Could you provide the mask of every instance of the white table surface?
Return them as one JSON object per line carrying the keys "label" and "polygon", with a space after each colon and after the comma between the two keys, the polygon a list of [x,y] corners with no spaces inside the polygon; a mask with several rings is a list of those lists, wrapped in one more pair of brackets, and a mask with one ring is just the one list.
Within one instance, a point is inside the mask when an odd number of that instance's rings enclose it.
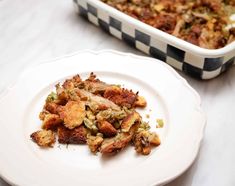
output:
{"label": "white table surface", "polygon": [[[39,1],[31,0],[0,0],[0,94],[18,77],[20,72],[29,65],[41,63],[46,60],[75,52],[84,49],[91,49],[95,50],[110,49],[144,55],[144,54],[128,46],[119,40],[110,36],[97,27],[89,23],[75,14],[72,4],[72,0],[43,0]],[[232,67],[229,71],[217,78],[209,81],[199,81],[183,75],[191,85],[191,86],[197,90],[202,99],[202,106],[206,113],[207,117],[207,124],[203,141],[200,152],[194,164],[185,173],[175,180],[167,185],[170,186],[235,186],[235,67]],[[9,185],[0,179],[0,186],[4,186]]]}

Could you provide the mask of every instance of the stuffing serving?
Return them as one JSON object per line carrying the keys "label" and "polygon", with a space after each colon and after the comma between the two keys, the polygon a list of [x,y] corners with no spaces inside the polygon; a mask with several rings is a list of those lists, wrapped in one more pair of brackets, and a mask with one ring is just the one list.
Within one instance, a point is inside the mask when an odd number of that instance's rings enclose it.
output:
{"label": "stuffing serving", "polygon": [[201,47],[209,49],[216,49],[221,48],[234,41],[235,39],[235,27],[230,25],[234,24],[230,18],[231,15],[235,14],[235,0],[101,0],[105,3],[143,22],[163,31],[173,35],[186,41]]}
{"label": "stuffing serving", "polygon": [[78,75],[66,80],[62,85],[58,84],[56,86],[56,91],[50,93],[46,99],[45,104],[39,115],[39,117],[42,122],[42,129],[31,134],[32,140],[40,146],[44,148],[49,147],[53,147],[57,139],[59,144],[87,144],[90,150],[94,154],[98,152],[105,154],[115,153],[121,150],[130,144],[134,146],[137,153],[147,155],[151,152],[152,147],[161,145],[160,138],[155,132],[151,132],[149,124],[142,119],[141,115],[137,112],[136,108],[144,108],[147,104],[145,98],[130,90],[123,88],[119,85],[112,84],[108,84],[99,80],[93,72],[86,80],[82,80],[80,76]]}

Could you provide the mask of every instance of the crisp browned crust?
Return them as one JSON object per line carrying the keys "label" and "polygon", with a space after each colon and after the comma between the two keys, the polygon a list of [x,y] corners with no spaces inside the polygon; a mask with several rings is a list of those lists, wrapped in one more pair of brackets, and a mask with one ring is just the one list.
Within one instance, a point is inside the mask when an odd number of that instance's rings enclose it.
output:
{"label": "crisp browned crust", "polygon": [[119,133],[118,135],[112,138],[108,138],[104,140],[100,148],[100,152],[103,154],[108,154],[117,152],[121,150],[127,146],[131,140],[132,139],[132,135],[128,133]]}
{"label": "crisp browned crust", "polygon": [[112,137],[116,135],[117,134],[117,130],[114,128],[112,124],[107,121],[101,121],[98,123],[98,127],[99,131],[100,132],[106,137]]}
{"label": "crisp browned crust", "polygon": [[89,76],[85,81],[96,82],[100,81],[101,80],[97,79],[97,77],[92,71]]}
{"label": "crisp browned crust", "polygon": [[133,125],[132,126],[129,131],[129,133],[132,137],[132,140],[140,127],[140,123],[138,122],[136,123]]}
{"label": "crisp browned crust", "polygon": [[121,124],[122,133],[123,132],[129,132],[129,131],[133,124],[134,125],[136,123],[138,123],[141,119],[141,115],[140,117],[139,113],[135,112],[132,112],[132,113],[126,116],[123,120]]}
{"label": "crisp browned crust", "polygon": [[60,106],[61,108],[61,106],[53,102],[46,102],[44,108],[44,109],[52,114],[58,114],[59,108]]}
{"label": "crisp browned crust", "polygon": [[59,125],[63,123],[63,120],[58,116],[60,115],[52,114],[49,114],[45,115],[42,126],[43,129],[50,130],[56,130]]}
{"label": "crisp browned crust", "polygon": [[98,136],[89,136],[87,140],[87,143],[91,152],[94,153],[98,152],[99,149],[104,139],[102,137]]}
{"label": "crisp browned crust", "polygon": [[59,114],[60,114],[61,119],[63,119],[65,127],[72,129],[81,125],[82,124],[84,119],[86,115],[85,109],[85,105],[84,102],[78,101],[79,102],[73,101],[69,101],[63,108],[60,112]]}
{"label": "crisp browned crust", "polygon": [[107,83],[103,82],[96,78],[96,75],[92,72],[88,78],[84,81],[83,82],[84,89],[94,94],[103,95],[104,91],[109,87],[113,85],[105,84]]}
{"label": "crisp browned crust", "polygon": [[133,140],[136,152],[144,155],[148,155],[151,151],[151,145],[158,146],[161,144],[160,139],[157,134],[149,132],[150,131],[143,130],[136,133]]}
{"label": "crisp browned crust", "polygon": [[135,102],[134,103],[134,107],[139,107],[143,108],[147,106],[147,102],[143,96],[137,96],[137,98]]}
{"label": "crisp browned crust", "polygon": [[58,129],[57,133],[58,135],[58,142],[64,144],[85,144],[86,142],[87,131],[84,126],[80,126],[71,130],[66,128],[62,126],[61,125]]}
{"label": "crisp browned crust", "polygon": [[57,84],[56,87],[56,91],[58,98],[60,101],[60,105],[64,105],[68,102],[69,98],[69,95],[67,90],[60,86],[60,84]]}
{"label": "crisp browned crust", "polygon": [[31,134],[30,136],[34,142],[38,144],[41,147],[52,147],[55,142],[55,133],[50,130],[39,130],[41,131],[37,131]]}
{"label": "crisp browned crust", "polygon": [[74,76],[70,79],[65,80],[65,81],[62,86],[63,88],[68,89],[72,89],[76,87],[79,87],[80,83],[81,85],[82,80],[79,75],[75,75],[77,76]]}
{"label": "crisp browned crust", "polygon": [[104,98],[106,98],[112,101],[116,104],[120,106],[124,106],[128,108],[132,108],[133,107],[135,102],[137,98],[137,95],[131,91],[129,90],[120,88],[116,86],[112,86],[112,87],[107,88],[104,93]]}
{"label": "crisp browned crust", "polygon": [[39,119],[43,121],[46,115],[50,113],[44,109],[39,113]]}

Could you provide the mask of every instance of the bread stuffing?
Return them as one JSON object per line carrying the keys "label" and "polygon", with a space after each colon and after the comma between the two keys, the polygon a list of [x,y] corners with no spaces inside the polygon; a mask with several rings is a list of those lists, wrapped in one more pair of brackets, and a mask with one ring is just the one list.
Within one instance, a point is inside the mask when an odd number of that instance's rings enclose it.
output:
{"label": "bread stuffing", "polygon": [[235,33],[234,20],[230,20],[230,16],[235,14],[235,0],[100,0],[103,2],[130,16],[143,22],[153,27],[198,46],[208,49],[216,49],[221,48],[235,41]]}
{"label": "bread stuffing", "polygon": [[63,84],[57,84],[55,87],[55,91],[50,93],[47,97],[44,105],[39,115],[39,119],[41,120],[41,130],[32,133],[30,136],[37,145],[44,148],[53,147],[57,139],[58,143],[63,144],[87,144],[92,154],[98,153],[105,154],[115,154],[129,145],[132,145],[138,154],[147,155],[151,153],[152,148],[160,145],[160,138],[155,132],[151,132],[149,124],[143,120],[142,116],[138,113],[137,108],[142,108],[146,107],[147,103],[146,99],[137,92],[136,93],[129,89],[123,88],[118,85],[106,83],[98,79],[94,73],[91,73],[89,77],[84,80],[78,75],[64,81]]}

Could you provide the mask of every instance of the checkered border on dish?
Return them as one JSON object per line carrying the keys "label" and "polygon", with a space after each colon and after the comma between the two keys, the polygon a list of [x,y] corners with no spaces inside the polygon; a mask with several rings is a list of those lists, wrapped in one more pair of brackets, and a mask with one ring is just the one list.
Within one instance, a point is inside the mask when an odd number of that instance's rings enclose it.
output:
{"label": "checkered border on dish", "polygon": [[163,61],[177,69],[182,71],[191,76],[201,79],[210,79],[217,76],[223,72],[229,69],[235,62],[235,57],[233,53],[229,56],[223,56],[215,58],[208,58],[197,56],[193,54],[161,41],[156,38],[152,37],[140,29],[133,26],[130,27],[125,21],[121,21],[105,12],[86,2],[86,0],[74,0],[75,6],[79,14],[83,17],[87,19],[94,24],[101,27],[105,31],[114,36],[124,41],[128,44],[154,57]]}

